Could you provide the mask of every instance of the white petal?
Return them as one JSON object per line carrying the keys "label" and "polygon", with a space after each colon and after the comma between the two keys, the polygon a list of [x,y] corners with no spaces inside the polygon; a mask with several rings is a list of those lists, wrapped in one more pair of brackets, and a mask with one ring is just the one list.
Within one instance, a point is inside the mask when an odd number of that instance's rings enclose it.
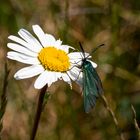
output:
{"label": "white petal", "polygon": [[30,57],[26,55],[16,52],[12,51],[11,51],[7,53],[7,57],[10,59],[14,60],[27,64],[40,64],[39,60],[38,59],[34,57]]}
{"label": "white petal", "polygon": [[32,28],[33,26],[33,30],[36,35],[39,39],[42,45],[45,47],[49,46],[53,43],[54,44],[55,43],[55,39],[52,35],[46,34],[44,32],[39,25],[33,25]]}
{"label": "white petal", "polygon": [[9,43],[8,42],[7,47],[18,52],[28,55],[33,57],[37,57],[38,53],[33,52],[26,48],[18,44],[13,43]]}
{"label": "white petal", "polygon": [[75,81],[82,89],[83,87],[83,74],[84,73],[80,72],[80,75],[79,75],[77,80]]}
{"label": "white petal", "polygon": [[68,55],[70,59],[70,63],[72,63],[74,65],[80,66],[82,64],[82,60],[85,58],[83,57],[87,58],[87,61],[89,57],[90,58],[92,57],[88,54],[90,53],[84,53],[85,56],[82,55],[84,54],[81,52],[71,52],[73,53],[69,53]]}
{"label": "white petal", "polygon": [[97,66],[97,64],[90,60],[87,61],[91,62],[92,65],[95,69]]}
{"label": "white petal", "polygon": [[85,57],[91,58],[87,56],[89,56],[89,53],[84,53],[85,55],[84,57],[82,52],[71,52],[73,53],[69,53],[68,55],[70,59],[81,59],[81,60]]}
{"label": "white petal", "polygon": [[69,84],[72,89],[72,87],[71,80],[67,74],[65,73],[62,74],[62,79]]}
{"label": "white petal", "polygon": [[55,41],[54,45],[52,46],[54,46],[58,49],[60,49],[62,42],[61,40],[56,40],[58,41]]}
{"label": "white petal", "polygon": [[39,74],[39,76],[36,80],[34,86],[36,89],[40,89],[44,87],[47,83],[47,80],[49,75],[48,71],[44,71],[43,74],[42,72],[40,76]]}
{"label": "white petal", "polygon": [[60,72],[55,72],[55,74],[57,78],[57,79],[61,79],[62,73]]}
{"label": "white petal", "polygon": [[30,46],[32,45],[28,43],[22,39],[16,36],[10,35],[8,38],[11,40],[16,42],[20,44],[25,47],[34,52],[38,52],[39,51],[35,51],[35,49]]}
{"label": "white petal", "polygon": [[43,48],[46,44],[46,38],[45,34],[39,25],[33,25],[32,27],[34,32],[40,41],[43,46]]}
{"label": "white petal", "polygon": [[74,81],[82,88],[83,84],[83,74],[82,70],[76,67],[73,67],[68,73],[71,79]]}
{"label": "white petal", "polygon": [[45,71],[40,75],[39,76],[36,80],[34,86],[36,89],[40,89],[43,88],[47,83],[49,88],[53,82],[57,81],[57,78],[55,74],[54,76],[54,72]]}
{"label": "white petal", "polygon": [[68,53],[70,48],[73,49],[75,49],[73,47],[66,45],[62,45],[58,48],[66,52],[67,53]]}
{"label": "white petal", "polygon": [[82,64],[82,59],[70,59],[70,61],[71,65],[76,66],[81,66]]}
{"label": "white petal", "polygon": [[68,72],[67,72],[70,77],[73,81],[76,81],[79,77],[79,76],[82,71],[82,70],[76,67],[77,66],[72,66]]}
{"label": "white petal", "polygon": [[33,25],[32,27],[34,32],[39,39],[40,39],[40,40],[42,44],[42,40],[43,41],[41,36],[44,36],[46,34],[44,32],[39,25]]}
{"label": "white petal", "polygon": [[15,73],[14,78],[18,80],[32,77],[37,75],[43,72],[44,71],[44,67],[43,69],[42,65],[31,65],[33,66],[26,67],[21,69]]}
{"label": "white petal", "polygon": [[54,82],[58,80],[59,75],[57,75],[57,72],[50,72],[51,76],[50,74],[51,81],[50,79],[50,83],[48,83],[49,86]]}
{"label": "white petal", "polygon": [[24,29],[20,29],[20,31],[18,33],[24,40],[30,44],[30,48],[35,51],[38,52],[42,49],[42,46],[41,45],[35,37],[33,37],[33,35],[28,32],[28,31]]}
{"label": "white petal", "polygon": [[50,34],[46,34],[46,46],[54,46],[56,42],[55,38]]}

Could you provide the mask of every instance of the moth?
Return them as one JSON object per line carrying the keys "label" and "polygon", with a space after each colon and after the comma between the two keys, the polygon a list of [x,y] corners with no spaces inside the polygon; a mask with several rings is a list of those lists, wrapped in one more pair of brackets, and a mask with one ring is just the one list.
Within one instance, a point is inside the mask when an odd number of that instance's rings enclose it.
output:
{"label": "moth", "polygon": [[[93,107],[95,106],[97,98],[102,94],[103,94],[103,88],[102,83],[98,74],[95,69],[92,65],[90,61],[88,61],[88,58],[89,56],[86,57],[85,54],[85,52],[80,42],[79,44],[83,55],[82,62],[82,63],[80,67],[81,67],[83,74],[83,91],[84,105],[84,109],[86,113],[90,112]],[[99,47],[104,46],[104,44],[102,44],[98,46],[92,51],[92,53],[96,51]]]}

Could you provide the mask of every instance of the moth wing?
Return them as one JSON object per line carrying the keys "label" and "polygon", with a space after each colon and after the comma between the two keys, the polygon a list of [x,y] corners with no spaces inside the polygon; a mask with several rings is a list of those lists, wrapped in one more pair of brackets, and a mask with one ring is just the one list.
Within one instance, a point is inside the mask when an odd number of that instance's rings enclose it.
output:
{"label": "moth wing", "polygon": [[103,94],[104,90],[103,92],[103,88],[101,80],[98,74],[94,68],[93,68],[91,64],[90,72],[92,73],[93,77],[95,80],[96,85],[98,92],[98,94]]}
{"label": "moth wing", "polygon": [[95,106],[96,102],[96,99],[100,96],[98,95],[103,93],[103,91],[102,84],[100,79],[96,71],[92,66],[93,65],[89,65],[88,69],[84,69],[83,72],[83,88],[84,104],[85,112],[87,112],[87,113]]}

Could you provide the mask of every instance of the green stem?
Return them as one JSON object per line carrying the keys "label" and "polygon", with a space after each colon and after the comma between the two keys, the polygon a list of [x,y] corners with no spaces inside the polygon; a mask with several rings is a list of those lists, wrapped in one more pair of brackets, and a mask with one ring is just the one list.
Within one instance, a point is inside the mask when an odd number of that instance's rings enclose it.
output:
{"label": "green stem", "polygon": [[34,140],[35,138],[38,127],[39,122],[42,110],[44,97],[47,89],[49,87],[47,85],[45,86],[41,89],[38,101],[38,104],[35,117],[34,122],[34,123],[31,135],[30,140]]}

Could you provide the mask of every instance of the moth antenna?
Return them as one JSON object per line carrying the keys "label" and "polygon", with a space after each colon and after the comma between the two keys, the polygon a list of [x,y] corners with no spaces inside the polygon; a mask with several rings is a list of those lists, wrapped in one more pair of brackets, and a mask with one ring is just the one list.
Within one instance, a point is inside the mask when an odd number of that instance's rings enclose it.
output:
{"label": "moth antenna", "polygon": [[81,43],[80,41],[79,44],[79,45],[82,51],[84,57],[85,59],[85,53],[83,52],[85,52]]}
{"label": "moth antenna", "polygon": [[102,44],[93,49],[91,53],[86,57],[87,59],[90,55],[90,54],[94,53],[96,50],[105,45],[106,44]]}
{"label": "moth antenna", "polygon": [[105,45],[106,44],[100,44],[100,45],[93,49],[91,53],[91,54],[95,52],[96,50]]}

